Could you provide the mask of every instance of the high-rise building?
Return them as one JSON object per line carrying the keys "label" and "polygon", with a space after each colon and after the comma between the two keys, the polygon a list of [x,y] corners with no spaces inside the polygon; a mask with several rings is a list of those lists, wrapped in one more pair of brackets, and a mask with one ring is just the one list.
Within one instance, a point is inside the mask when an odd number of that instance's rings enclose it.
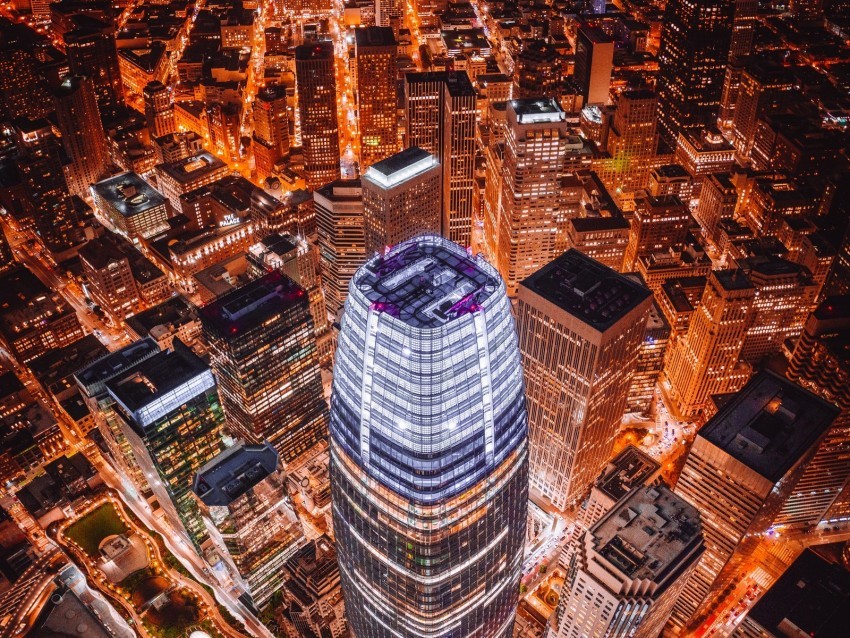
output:
{"label": "high-rise building", "polygon": [[665,367],[665,375],[671,386],[672,397],[682,414],[694,415],[704,408],[712,395],[734,391],[739,384],[739,377],[736,373],[745,336],[752,322],[755,291],[752,283],[741,269],[712,271],[699,306],[691,320],[687,333],[675,341]]}
{"label": "high-rise building", "polygon": [[188,533],[187,538],[198,547],[207,536],[191,489],[195,472],[223,450],[222,429],[224,417],[212,372],[206,364],[179,341],[175,340],[173,350],[160,352],[129,367],[105,383],[123,435],[159,504],[175,533]]}
{"label": "high-rise building", "polygon": [[803,331],[794,348],[786,374],[787,378],[837,406],[841,411],[826,436],[824,441],[777,518],[776,525],[812,525],[824,520],[843,520],[850,512],[850,436],[850,338],[850,296],[826,297],[807,319]]}
{"label": "high-rise building", "polygon": [[678,248],[683,244],[691,223],[691,215],[677,195],[653,196],[642,190],[636,198],[634,215],[631,221],[629,241],[624,258],[622,269],[625,273],[634,270],[636,262],[639,257]]}
{"label": "high-rise building", "polygon": [[281,273],[274,271],[218,298],[200,309],[200,315],[205,335],[212,352],[212,365],[218,380],[228,430],[233,436],[252,443],[270,442],[278,452],[283,463],[288,463],[326,437],[327,407],[324,400],[318,363],[315,334],[305,290]]}
{"label": "high-rise building", "polygon": [[175,126],[174,111],[170,89],[157,79],[145,86],[143,94],[146,123],[151,136],[158,138],[175,132]]}
{"label": "high-rise building", "polygon": [[738,191],[727,173],[715,173],[708,176],[703,180],[698,203],[694,211],[694,218],[699,224],[705,237],[716,243],[718,229],[721,221],[729,221],[733,219],[738,201]]}
{"label": "high-rise building", "polygon": [[349,282],[357,270],[366,260],[364,215],[363,210],[363,197],[361,180],[336,180],[314,191],[315,210],[318,232],[318,240],[322,277],[322,283],[328,312],[334,316],[338,316],[342,309],[347,298]]}
{"label": "high-rise building", "polygon": [[659,54],[659,72],[657,86],[659,97],[659,117],[660,133],[673,148],[680,132],[714,124],[718,114],[724,75],[728,60],[732,32],[734,0],[709,0],[698,2],[687,0],[670,0],[665,7]]}
{"label": "high-rise building", "polygon": [[507,106],[507,130],[501,178],[501,196],[496,243],[499,249],[490,255],[504,279],[509,296],[515,296],[520,282],[556,257],[556,242],[557,230],[555,218],[561,204],[560,180],[567,139],[566,115],[555,100],[542,100],[511,100]]}
{"label": "high-rise building", "polygon": [[466,246],[471,244],[475,163],[476,94],[465,70],[428,73],[409,73],[405,75],[404,90],[406,121],[406,142],[408,146],[416,146],[436,156],[441,165],[442,175],[441,198],[442,205],[441,224],[443,236],[458,244]]}
{"label": "high-rise building", "polygon": [[283,565],[297,550],[303,540],[302,530],[295,514],[289,505],[285,477],[278,467],[278,454],[270,444],[250,445],[240,442],[217,456],[199,469],[194,478],[193,491],[200,503],[202,515],[209,534],[217,546],[226,549],[225,561],[229,564],[231,573],[238,574],[254,606],[261,610],[267,606],[272,596],[284,586]]}
{"label": "high-rise building", "polygon": [[261,180],[273,174],[274,165],[287,155],[290,149],[289,124],[287,113],[286,88],[282,85],[267,85],[258,92],[252,106],[253,124],[252,145],[258,177]]}
{"label": "high-rise building", "polygon": [[404,12],[404,4],[403,0],[375,0],[375,24],[382,27],[398,27]]}
{"label": "high-rise building", "polygon": [[355,30],[356,94],[360,131],[360,166],[362,171],[375,163],[392,155],[398,151],[398,138],[396,72],[397,43],[391,27],[371,26]]}
{"label": "high-rise building", "polygon": [[796,80],[795,75],[787,68],[758,60],[746,65],[742,73],[733,119],[733,142],[740,158],[748,160],[755,138],[756,128],[759,117],[772,110],[776,110],[781,105],[799,95],[793,91]]}
{"label": "high-rise building", "polygon": [[657,302],[653,301],[647,321],[646,333],[638,355],[637,361],[631,382],[627,402],[627,411],[648,414],[656,391],[658,378],[663,370],[664,362],[671,335],[671,328]]}
{"label": "high-rise building", "polygon": [[609,102],[609,93],[613,67],[614,45],[614,40],[598,27],[585,25],[579,28],[576,38],[576,48],[574,72],[574,76],[586,104],[605,104]]}
{"label": "high-rise building", "polygon": [[714,596],[726,586],[769,528],[796,484],[836,415],[837,409],[811,393],[781,377],[765,371],[760,373],[722,407],[712,419],[699,430],[674,491],[698,509],[702,518],[706,551],[679,597],[671,619],[671,626],[680,629],[698,620]]}
{"label": "high-rise building", "polygon": [[557,618],[557,626],[549,635],[555,638],[577,638],[581,636],[656,638],[662,630],[687,579],[693,571],[704,550],[699,511],[665,486],[635,488],[583,534],[568,581],[564,583]]}
{"label": "high-rise building", "polygon": [[62,143],[70,162],[65,168],[69,192],[84,198],[88,193],[90,185],[97,182],[107,174],[110,164],[106,138],[101,120],[96,98],[91,80],[82,76],[68,76],[54,93],[57,122],[62,136]]}
{"label": "high-rise building", "polygon": [[34,52],[19,42],[9,42],[0,47],[0,103],[5,114],[11,119],[22,117],[37,118],[45,117],[52,111],[49,92],[44,79],[38,67],[38,61]]}
{"label": "high-rise building", "polygon": [[295,50],[295,69],[298,98],[298,106],[305,178],[308,188],[315,189],[340,178],[340,153],[334,49],[332,42],[318,42],[298,46]]}
{"label": "high-rise building", "polygon": [[101,112],[106,112],[124,105],[123,86],[120,73],[115,41],[114,26],[83,14],[76,17],[84,19],[85,27],[65,32],[62,37],[64,41],[70,74],[89,77],[92,82],[97,101]]}
{"label": "high-rise building", "polygon": [[571,249],[520,283],[516,315],[523,361],[530,427],[531,459],[530,482],[531,488],[560,509],[574,505],[586,492],[609,458],[624,413],[631,379],[644,337],[652,296],[649,290],[575,250]]}
{"label": "high-rise building", "polygon": [[347,616],[354,634],[361,638],[434,638],[452,635],[503,638],[512,636],[521,572],[527,508],[527,423],[516,335],[504,286],[494,268],[455,244],[433,235],[405,242],[367,262],[352,279],[337,350],[331,417],[331,474],[335,536]]}
{"label": "high-rise building", "polygon": [[1,275],[15,268],[17,264],[5,233],[1,228],[0,231],[0,275]]}
{"label": "high-rise building", "polygon": [[441,167],[436,157],[417,147],[410,147],[370,166],[362,175],[363,205],[366,255],[371,255],[421,234],[440,232],[440,199]]}
{"label": "high-rise building", "polygon": [[731,62],[748,55],[752,52],[754,33],[757,22],[758,0],[734,0],[733,17],[733,27],[730,44],[729,58]]}
{"label": "high-rise building", "polygon": [[626,90],[620,95],[608,135],[607,146],[608,152],[611,157],[609,168],[602,177],[611,192],[615,193],[622,209],[629,211],[633,209],[635,192],[649,187],[649,179],[658,143],[656,131],[656,120],[657,97],[653,92],[646,89]]}
{"label": "high-rise building", "polygon": [[514,68],[514,95],[518,98],[557,98],[560,92],[561,84],[563,80],[560,70],[560,55],[554,46],[538,39],[534,39],[526,44],[518,54]]}

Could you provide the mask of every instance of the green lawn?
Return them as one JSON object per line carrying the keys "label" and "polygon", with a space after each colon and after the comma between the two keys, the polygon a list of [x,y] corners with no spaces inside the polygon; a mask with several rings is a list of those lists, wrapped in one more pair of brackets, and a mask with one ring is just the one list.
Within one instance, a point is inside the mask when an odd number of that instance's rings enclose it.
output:
{"label": "green lawn", "polygon": [[80,545],[90,557],[98,557],[98,548],[101,542],[108,536],[125,533],[127,529],[120,519],[111,503],[106,503],[70,526],[65,531],[65,535]]}

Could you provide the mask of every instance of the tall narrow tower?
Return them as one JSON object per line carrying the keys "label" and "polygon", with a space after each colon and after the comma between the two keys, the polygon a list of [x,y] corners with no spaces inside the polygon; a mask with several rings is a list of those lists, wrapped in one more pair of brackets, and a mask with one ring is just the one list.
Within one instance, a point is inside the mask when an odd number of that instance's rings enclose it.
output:
{"label": "tall narrow tower", "polygon": [[162,82],[155,80],[146,85],[143,92],[145,114],[147,126],[151,137],[160,137],[175,132],[174,110],[169,89]]}
{"label": "tall narrow tower", "polygon": [[396,96],[396,67],[397,43],[391,27],[367,27],[355,30],[355,55],[357,74],[356,94],[360,129],[360,162],[362,170],[398,151],[398,130]]}
{"label": "tall narrow tower", "polygon": [[331,477],[334,523],[341,579],[349,622],[357,638],[506,638],[512,635],[521,571],[527,511],[527,421],[516,334],[503,282],[490,265],[453,243],[435,236],[422,236],[368,261],[352,279],[337,350],[331,413]]}
{"label": "tall narrow tower", "polygon": [[340,152],[335,69],[333,44],[329,42],[303,44],[295,48],[295,67],[302,147],[304,159],[304,170],[308,187],[314,189],[340,178]]}

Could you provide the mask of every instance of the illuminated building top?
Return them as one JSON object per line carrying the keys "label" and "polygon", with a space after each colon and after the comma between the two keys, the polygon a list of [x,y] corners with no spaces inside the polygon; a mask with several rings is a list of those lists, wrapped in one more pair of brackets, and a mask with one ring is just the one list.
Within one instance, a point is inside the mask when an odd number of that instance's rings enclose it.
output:
{"label": "illuminated building top", "polygon": [[517,99],[510,102],[511,107],[516,114],[517,122],[521,124],[554,123],[564,122],[566,119],[566,114],[554,99]]}
{"label": "illuminated building top", "polygon": [[421,148],[415,147],[410,147],[370,166],[364,173],[363,178],[374,182],[386,189],[392,188],[410,180],[439,164],[437,158]]}
{"label": "illuminated building top", "polygon": [[132,217],[165,204],[165,197],[134,172],[125,172],[101,181],[91,186],[93,194],[102,201],[107,202],[110,207],[124,217]]}

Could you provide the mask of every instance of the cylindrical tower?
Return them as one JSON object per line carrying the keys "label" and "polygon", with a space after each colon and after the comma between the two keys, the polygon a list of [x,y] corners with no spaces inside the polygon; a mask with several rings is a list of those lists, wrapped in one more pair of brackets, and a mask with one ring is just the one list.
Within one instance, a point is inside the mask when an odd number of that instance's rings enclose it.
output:
{"label": "cylindrical tower", "polygon": [[334,525],[347,617],[357,638],[505,638],[511,636],[521,574],[527,506],[527,420],[518,343],[504,284],[494,268],[446,239],[425,235],[400,244],[363,265],[351,281],[338,344],[331,410],[331,471]]}

